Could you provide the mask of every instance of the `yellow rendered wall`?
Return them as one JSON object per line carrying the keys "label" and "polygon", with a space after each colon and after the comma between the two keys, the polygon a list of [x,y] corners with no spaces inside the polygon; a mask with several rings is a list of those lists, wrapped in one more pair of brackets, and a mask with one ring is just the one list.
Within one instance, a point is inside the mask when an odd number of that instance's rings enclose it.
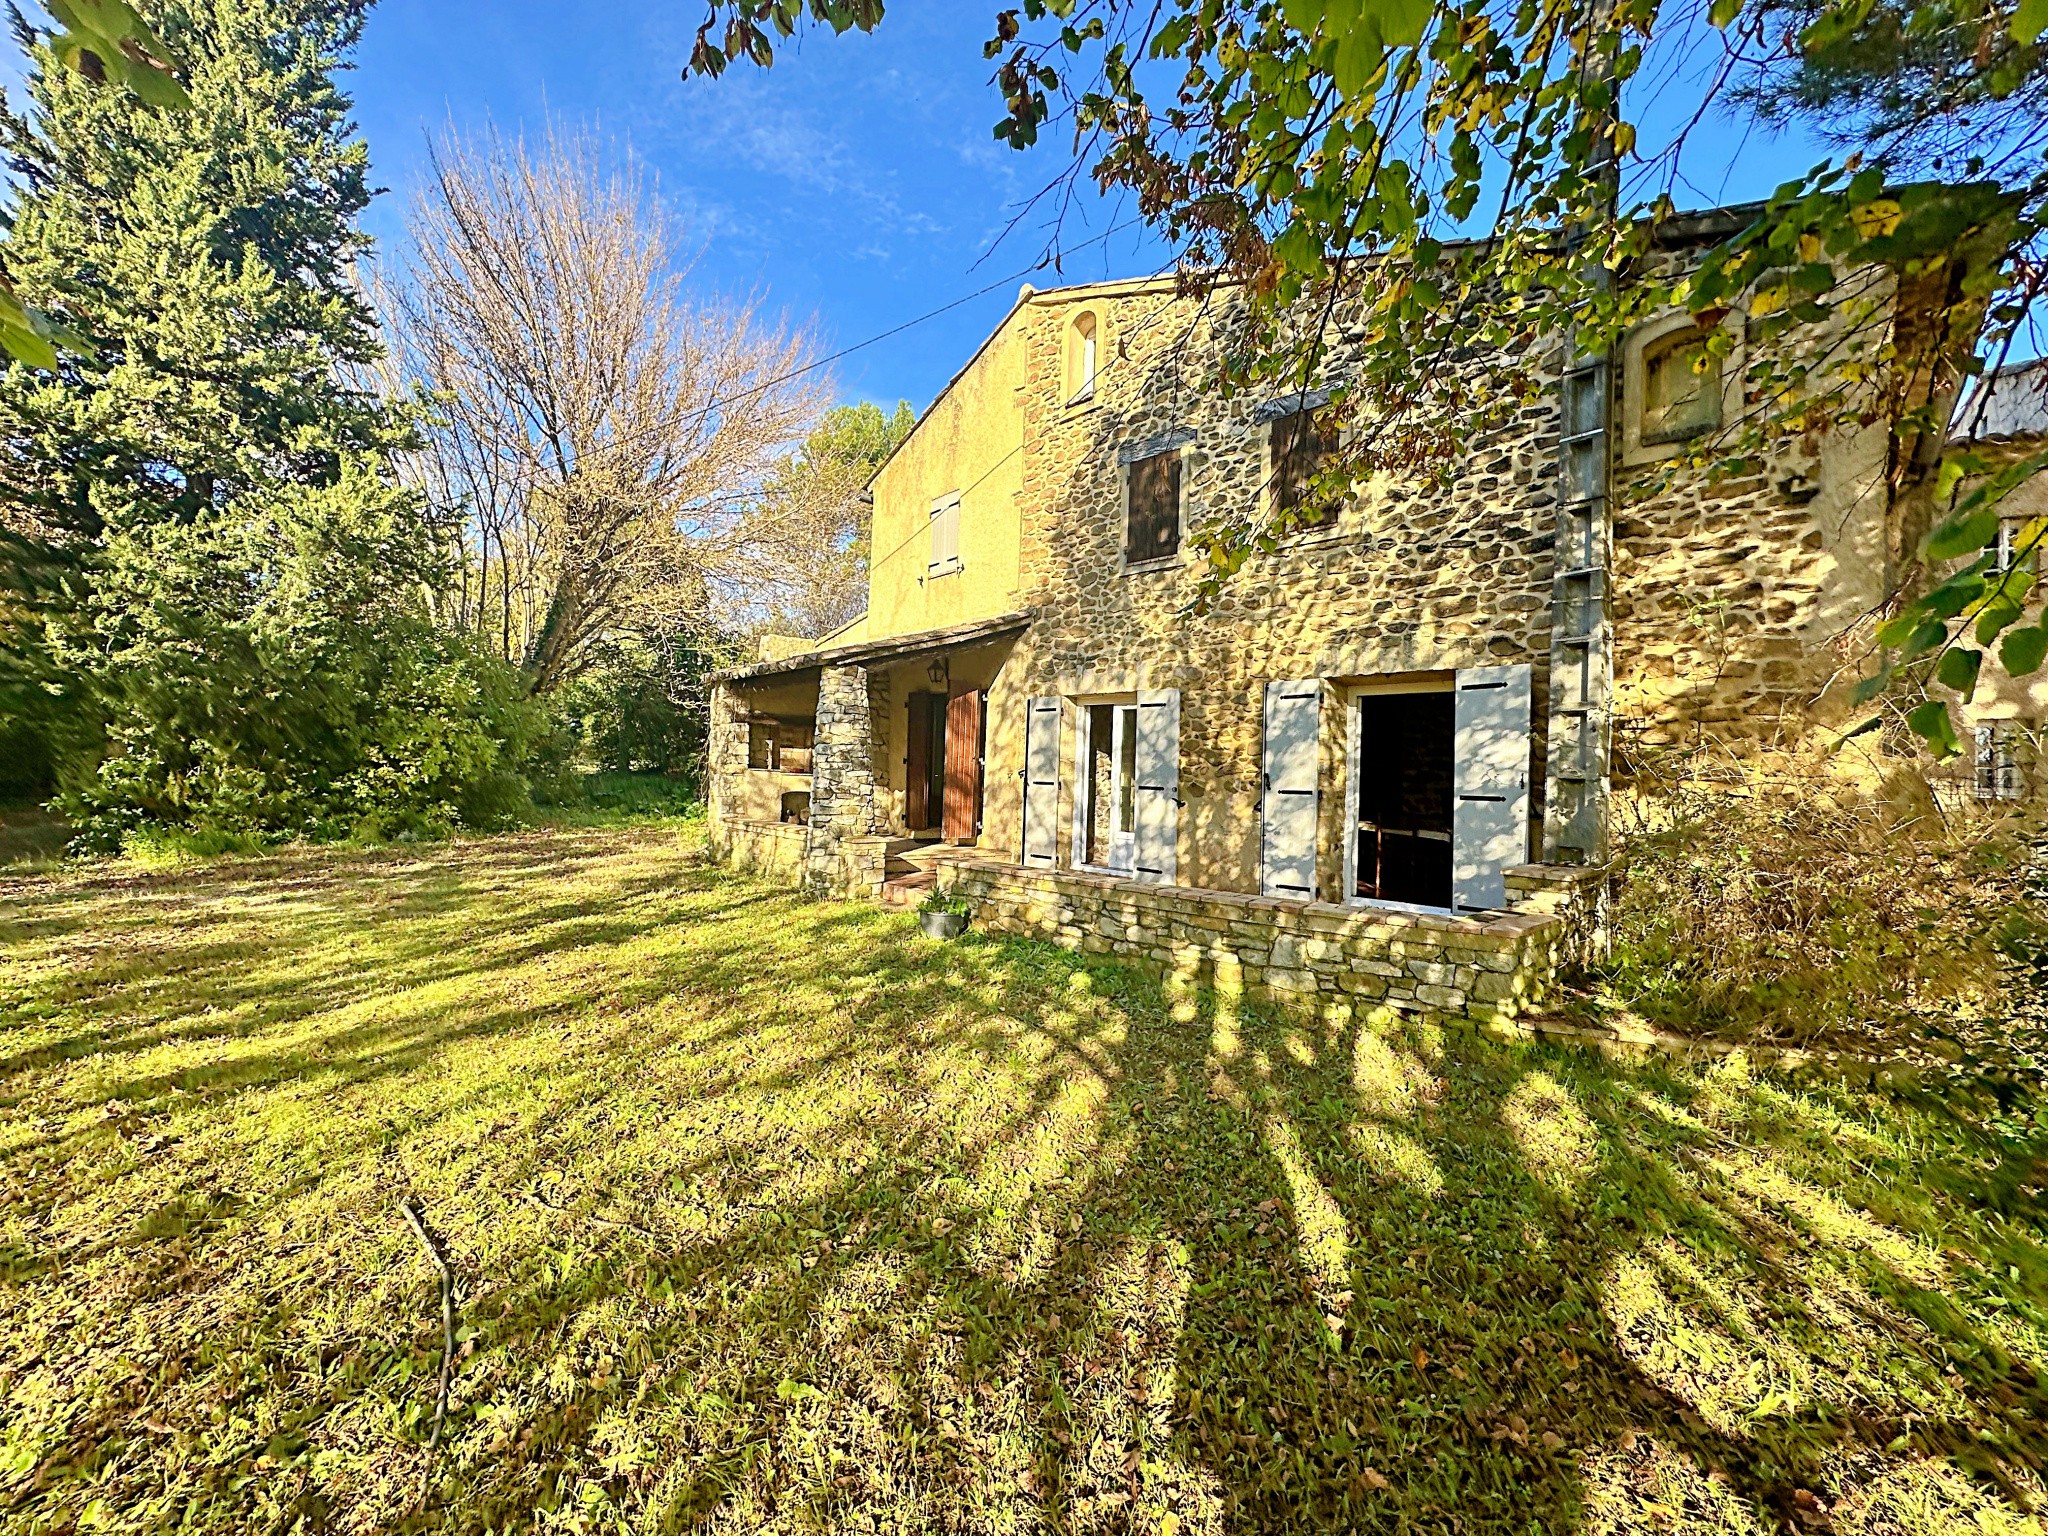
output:
{"label": "yellow rendered wall", "polygon": [[[872,640],[936,629],[1014,611],[1019,605],[1020,496],[1022,480],[1022,412],[1018,396],[1025,369],[1013,316],[931,409],[875,481],[869,604],[863,639]],[[955,491],[961,493],[960,570],[950,575],[928,576],[932,503]]]}

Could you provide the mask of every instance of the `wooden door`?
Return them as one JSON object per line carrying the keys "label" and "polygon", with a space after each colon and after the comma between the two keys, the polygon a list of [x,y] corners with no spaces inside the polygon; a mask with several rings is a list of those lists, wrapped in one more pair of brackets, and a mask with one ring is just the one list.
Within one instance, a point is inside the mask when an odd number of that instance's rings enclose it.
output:
{"label": "wooden door", "polygon": [[970,685],[955,684],[946,709],[945,770],[943,818],[943,835],[948,841],[969,842],[978,836],[981,817],[983,769],[983,691]]}
{"label": "wooden door", "polygon": [[931,744],[934,695],[923,692],[913,692],[908,697],[908,728],[906,766],[906,824],[912,832],[925,830],[933,824],[931,797]]}

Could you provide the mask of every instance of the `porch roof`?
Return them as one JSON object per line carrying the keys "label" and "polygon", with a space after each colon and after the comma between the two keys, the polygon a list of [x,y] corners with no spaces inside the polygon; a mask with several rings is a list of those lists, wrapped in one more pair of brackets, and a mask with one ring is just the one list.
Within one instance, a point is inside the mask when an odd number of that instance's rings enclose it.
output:
{"label": "porch roof", "polygon": [[724,669],[713,674],[713,682],[729,683],[790,677],[824,667],[892,661],[955,648],[1022,631],[1033,621],[1034,613],[1026,609],[943,628],[885,637]]}

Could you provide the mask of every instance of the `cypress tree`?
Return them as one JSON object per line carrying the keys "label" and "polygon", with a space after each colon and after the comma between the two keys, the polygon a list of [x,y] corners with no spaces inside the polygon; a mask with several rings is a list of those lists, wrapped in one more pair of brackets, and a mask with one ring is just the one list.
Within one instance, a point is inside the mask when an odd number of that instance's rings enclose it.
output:
{"label": "cypress tree", "polygon": [[165,0],[144,10],[186,71],[191,108],[164,111],[63,68],[17,9],[12,22],[31,59],[25,102],[0,101],[0,140],[17,176],[0,255],[19,293],[91,344],[50,372],[15,363],[0,374],[0,503],[15,580],[1,615],[15,696],[39,695],[55,719],[66,808],[108,842],[145,820],[285,832],[479,815],[478,783],[502,806],[506,749],[495,683],[429,622],[444,542],[388,470],[409,426],[364,383],[380,353],[374,317],[353,279],[369,243],[358,222],[370,198],[367,153],[335,77],[361,32],[368,0]]}

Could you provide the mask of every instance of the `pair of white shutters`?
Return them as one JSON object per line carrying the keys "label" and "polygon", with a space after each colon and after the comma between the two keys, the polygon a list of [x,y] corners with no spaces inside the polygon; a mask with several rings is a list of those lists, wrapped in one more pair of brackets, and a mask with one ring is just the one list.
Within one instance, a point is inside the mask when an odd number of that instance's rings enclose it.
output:
{"label": "pair of white shutters", "polygon": [[[1171,884],[1177,879],[1178,785],[1180,698],[1178,690],[1149,690],[1138,693],[1134,789],[1135,877],[1152,883]],[[1063,702],[1054,695],[1027,700],[1022,863],[1028,867],[1054,868],[1058,839]]]}
{"label": "pair of white shutters", "polygon": [[[1506,905],[1505,870],[1527,861],[1530,783],[1531,668],[1523,665],[1462,669],[1455,674],[1452,903],[1458,911],[1491,911]],[[1319,679],[1268,682],[1265,692],[1265,754],[1262,802],[1262,889],[1265,895],[1304,900],[1315,897],[1320,788],[1318,744],[1322,689]]]}

